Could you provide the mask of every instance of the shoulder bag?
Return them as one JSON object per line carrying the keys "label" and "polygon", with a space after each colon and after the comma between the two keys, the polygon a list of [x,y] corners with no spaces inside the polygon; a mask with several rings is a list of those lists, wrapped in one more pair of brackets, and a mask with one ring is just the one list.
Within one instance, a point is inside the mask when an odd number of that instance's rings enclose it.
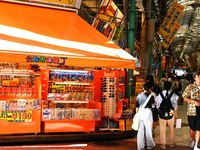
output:
{"label": "shoulder bag", "polygon": [[[133,118],[133,122],[131,128],[132,126],[132,130],[133,128],[136,132],[138,130],[139,122],[139,113],[140,107],[139,109],[136,113]],[[151,99],[152,94],[150,94],[145,102],[141,108],[145,108],[145,107],[149,101],[150,97]]]}

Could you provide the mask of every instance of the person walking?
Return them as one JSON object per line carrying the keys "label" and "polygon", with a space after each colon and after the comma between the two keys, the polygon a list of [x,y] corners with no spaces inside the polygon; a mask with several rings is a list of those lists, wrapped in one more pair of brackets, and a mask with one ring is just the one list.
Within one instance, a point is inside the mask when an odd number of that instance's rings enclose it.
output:
{"label": "person walking", "polygon": [[192,139],[190,144],[190,148],[194,148],[194,150],[200,150],[200,148],[198,148],[198,146],[200,135],[200,71],[198,71],[194,73],[194,83],[188,85],[182,95],[184,101],[188,103],[187,108],[187,113],[189,128],[190,128],[189,131],[191,139]]}
{"label": "person walking", "polygon": [[[154,82],[154,77],[150,74],[149,73],[146,77],[146,82],[150,82],[152,85],[152,94],[154,97],[155,98],[161,91],[161,89],[159,85]],[[155,129],[157,126],[159,121],[158,116],[158,111],[156,107],[156,102],[155,105],[151,106],[154,108],[152,108],[153,114],[153,127],[152,131],[153,133],[153,137],[155,137]]]}
{"label": "person walking", "polygon": [[[141,93],[136,97],[136,112],[139,111],[140,120],[139,121],[138,133],[137,133],[137,148],[138,148],[138,150],[144,150],[145,149],[145,146],[147,147],[147,149],[152,149],[153,147],[155,147],[155,143],[153,139],[153,136],[152,136],[152,124],[153,124],[153,116],[152,116],[152,110],[151,110],[152,106],[155,102],[154,96],[150,95],[152,91],[152,84],[150,82],[147,82],[143,85],[144,91]],[[147,98],[148,98],[149,95],[151,96],[148,102],[147,103],[146,106],[143,106],[144,105],[146,100],[148,100]],[[141,109],[141,107],[145,107]],[[141,109],[140,112],[139,109]],[[145,143],[146,143],[146,146]]]}
{"label": "person walking", "polygon": [[[159,115],[160,133],[160,140],[161,146],[159,146],[163,149],[166,149],[166,127],[168,123],[169,131],[169,140],[170,147],[174,147],[174,123],[175,119],[173,119],[177,117],[178,101],[177,103],[178,97],[175,93],[172,92],[171,87],[172,86],[171,82],[167,81],[165,81],[164,84],[164,89],[156,98],[157,108],[159,111]],[[166,106],[171,106],[171,107],[168,112],[163,112],[165,107],[166,108],[168,107]],[[161,113],[162,112],[164,113]]]}
{"label": "person walking", "polygon": [[152,89],[152,93],[153,91],[156,95],[157,96],[161,91],[161,89],[159,85],[154,81],[154,77],[152,75],[148,74],[146,77],[146,82],[148,82],[152,83],[153,88]]}

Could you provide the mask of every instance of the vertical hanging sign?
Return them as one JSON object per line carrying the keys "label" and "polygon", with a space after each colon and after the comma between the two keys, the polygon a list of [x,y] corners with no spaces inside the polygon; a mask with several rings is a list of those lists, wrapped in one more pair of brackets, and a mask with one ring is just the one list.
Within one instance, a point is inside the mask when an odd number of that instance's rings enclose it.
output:
{"label": "vertical hanging sign", "polygon": [[176,2],[174,2],[171,6],[168,12],[166,17],[165,18],[158,31],[157,34],[161,36],[162,38],[161,46],[165,48],[165,49],[169,49],[168,48],[172,42],[175,36],[175,35],[181,26],[178,22],[179,19],[184,9],[184,6],[183,6]]}

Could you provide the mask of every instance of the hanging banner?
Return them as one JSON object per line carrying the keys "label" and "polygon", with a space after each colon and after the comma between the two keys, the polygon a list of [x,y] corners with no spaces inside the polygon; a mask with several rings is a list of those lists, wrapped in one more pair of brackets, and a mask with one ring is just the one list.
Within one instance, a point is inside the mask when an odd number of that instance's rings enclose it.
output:
{"label": "hanging banner", "polygon": [[163,47],[166,49],[168,49],[168,48],[172,42],[175,36],[175,35],[181,26],[178,22],[178,21],[181,16],[184,9],[184,6],[183,6],[178,3],[174,2],[171,6],[168,12],[166,17],[165,18],[158,31],[157,34],[160,35],[162,40],[161,45]]}
{"label": "hanging banner", "polygon": [[161,35],[162,39],[161,46],[165,48],[165,49],[169,49],[168,48],[174,39],[175,37],[175,35],[181,26],[181,25],[177,23],[173,23],[175,24],[167,29],[165,26],[161,26],[160,30],[159,30],[158,34]]}
{"label": "hanging banner", "polygon": [[94,18],[94,21],[92,25],[95,28],[103,34],[110,39],[112,38],[116,29],[116,26],[118,26],[122,23],[124,16],[122,13],[112,0],[103,0],[100,6],[98,14],[97,15],[95,20]]}

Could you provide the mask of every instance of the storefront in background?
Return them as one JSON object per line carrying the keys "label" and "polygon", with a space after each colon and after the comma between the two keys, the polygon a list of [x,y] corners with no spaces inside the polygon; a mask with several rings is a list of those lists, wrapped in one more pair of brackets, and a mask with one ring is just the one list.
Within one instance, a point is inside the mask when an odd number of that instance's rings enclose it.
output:
{"label": "storefront in background", "polygon": [[135,69],[136,59],[113,43],[77,15],[77,11],[70,11],[59,9],[46,8],[41,6],[27,5],[19,3],[4,2],[0,2],[0,39],[1,43],[0,48],[0,97],[1,101],[0,120],[2,134],[25,133],[50,132],[82,132],[95,131],[95,127],[100,127],[102,118],[106,117],[113,118],[119,118],[122,113],[124,94],[124,79],[125,73],[122,68]]}

